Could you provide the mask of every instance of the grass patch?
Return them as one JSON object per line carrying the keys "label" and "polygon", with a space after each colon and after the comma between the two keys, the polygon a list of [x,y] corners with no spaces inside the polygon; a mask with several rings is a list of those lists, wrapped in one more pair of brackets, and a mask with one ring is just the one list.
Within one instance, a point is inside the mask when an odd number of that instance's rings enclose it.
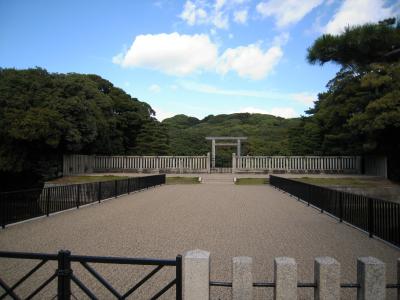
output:
{"label": "grass patch", "polygon": [[49,183],[60,184],[69,184],[82,183],[86,183],[104,181],[109,181],[113,180],[126,179],[130,177],[124,176],[104,175],[102,176],[67,176],[59,178],[49,181]]}
{"label": "grass patch", "polygon": [[166,177],[166,184],[199,184],[199,178],[197,177]]}
{"label": "grass patch", "polygon": [[269,183],[269,179],[265,178],[237,178],[235,184],[238,185],[260,185],[267,184]]}
{"label": "grass patch", "polygon": [[381,181],[374,179],[352,178],[321,178],[307,177],[303,177],[301,178],[292,178],[295,180],[311,184],[327,186],[335,185],[355,187],[372,187],[379,186],[383,183]]}

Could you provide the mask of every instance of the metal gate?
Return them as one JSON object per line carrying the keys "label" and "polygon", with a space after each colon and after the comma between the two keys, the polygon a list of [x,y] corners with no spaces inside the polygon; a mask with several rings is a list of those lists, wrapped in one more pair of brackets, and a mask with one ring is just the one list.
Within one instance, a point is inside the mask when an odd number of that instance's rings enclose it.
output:
{"label": "metal gate", "polygon": [[[0,295],[0,299],[4,299],[7,296],[13,299],[32,299],[36,296],[53,281],[57,280],[57,289],[54,293],[52,299],[56,298],[61,300],[76,298],[71,291],[71,283],[73,283],[87,296],[91,299],[98,299],[100,295],[96,295],[96,291],[90,288],[79,278],[74,273],[71,264],[73,262],[78,263],[117,299],[125,299],[130,296],[134,296],[134,292],[141,288],[143,284],[150,280],[155,274],[165,267],[175,267],[175,278],[170,279],[160,290],[153,294],[149,295],[148,299],[157,299],[175,285],[176,299],[182,300],[182,258],[179,254],[175,259],[170,260],[162,259],[133,258],[119,257],[109,257],[89,256],[71,255],[70,251],[66,250],[62,250],[55,254],[30,253],[14,252],[6,252],[0,251],[0,259],[8,258],[13,259],[35,260],[39,262],[23,276],[13,284],[6,283],[3,274],[0,274],[0,287],[4,290]],[[155,268],[143,277],[131,287],[122,293],[118,291],[97,271],[90,264],[107,264],[130,265],[155,266]],[[49,261],[57,261],[58,265],[55,271],[44,281],[30,290],[28,296],[21,297],[17,295],[16,289],[22,285],[26,280],[32,276]]]}

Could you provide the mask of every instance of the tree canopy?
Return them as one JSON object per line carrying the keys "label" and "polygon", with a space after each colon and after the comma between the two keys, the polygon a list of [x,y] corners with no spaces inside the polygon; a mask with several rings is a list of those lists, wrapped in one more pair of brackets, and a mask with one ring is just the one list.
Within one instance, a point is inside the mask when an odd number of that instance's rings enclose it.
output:
{"label": "tree canopy", "polygon": [[[25,70],[0,69],[0,170],[5,178],[9,178],[11,174],[27,173],[45,178],[57,176],[62,155],[66,153],[97,154],[135,154],[144,150],[149,153],[167,153],[167,134],[165,129],[154,117],[154,112],[148,104],[132,97],[106,80],[96,75],[50,73],[43,69],[37,68]],[[146,139],[141,138],[145,133]],[[161,139],[165,143],[158,143]]]}
{"label": "tree canopy", "polygon": [[[388,156],[390,160],[395,161],[391,166],[396,166],[394,172],[399,172],[399,162],[397,157],[400,152],[400,144],[398,140],[400,133],[400,27],[395,25],[395,19],[389,19],[375,24],[369,24],[347,28],[342,34],[336,36],[324,35],[316,40],[308,50],[307,60],[311,63],[321,63],[333,62],[341,65],[341,69],[327,85],[327,91],[320,93],[314,107],[308,111],[309,117],[304,119],[302,125],[305,130],[298,129],[304,140],[308,139],[305,128],[316,125],[315,137],[319,142],[322,152],[328,154],[383,154]],[[400,174],[393,176],[400,178]]]}

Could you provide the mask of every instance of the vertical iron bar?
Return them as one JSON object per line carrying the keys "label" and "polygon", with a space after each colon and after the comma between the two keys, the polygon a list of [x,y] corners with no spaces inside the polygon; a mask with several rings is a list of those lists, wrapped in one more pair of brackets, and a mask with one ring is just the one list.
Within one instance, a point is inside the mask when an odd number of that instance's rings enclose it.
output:
{"label": "vertical iron bar", "polygon": [[60,300],[69,300],[71,297],[71,276],[72,272],[71,268],[70,251],[66,250],[61,250],[58,254],[58,267],[57,271],[58,281],[58,288],[57,299]]}
{"label": "vertical iron bar", "polygon": [[50,188],[46,188],[48,189],[45,189],[46,193],[46,216],[49,216],[50,204]]}
{"label": "vertical iron bar", "polygon": [[101,180],[98,184],[98,201],[100,204],[101,200]]}
{"label": "vertical iron bar", "polygon": [[369,237],[372,238],[373,236],[373,228],[374,224],[373,215],[373,200],[372,198],[368,198],[368,225]]}
{"label": "vertical iron bar", "polygon": [[182,256],[180,255],[179,254],[176,258],[176,299],[178,300],[182,300]]}
{"label": "vertical iron bar", "polygon": [[77,187],[77,191],[76,206],[78,210],[80,206],[80,193],[81,185],[78,184]]}
{"label": "vertical iron bar", "polygon": [[[1,221],[2,228],[4,229],[6,224],[6,199],[5,194],[1,193],[0,194],[0,201],[1,215],[2,220]],[[8,212],[8,209],[7,210]]]}
{"label": "vertical iron bar", "polygon": [[339,216],[340,222],[343,222],[343,195],[340,191],[339,193]]}

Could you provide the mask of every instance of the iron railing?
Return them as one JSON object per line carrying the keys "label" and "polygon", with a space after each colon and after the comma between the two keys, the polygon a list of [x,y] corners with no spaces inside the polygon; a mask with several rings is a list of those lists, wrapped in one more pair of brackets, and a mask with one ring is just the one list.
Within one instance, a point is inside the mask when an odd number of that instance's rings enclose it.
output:
{"label": "iron railing", "polygon": [[[275,288],[277,284],[273,281],[269,282],[253,282],[252,286],[256,288]],[[233,283],[231,282],[215,281],[210,281],[209,284],[210,287],[224,287],[231,288],[233,287]],[[340,283],[340,288],[345,289],[357,289],[357,293],[360,288],[361,288],[361,284],[359,283]],[[297,284],[297,288],[311,288],[315,289],[318,288],[318,284],[315,282],[298,282]],[[400,283],[389,283],[391,284],[386,284],[386,289],[396,289],[400,292]]]}
{"label": "iron railing", "polygon": [[331,189],[294,180],[271,175],[269,181],[271,185],[284,191],[304,201],[309,205],[313,205],[321,210],[321,212],[326,212],[338,218],[340,222],[344,221],[369,233],[370,238],[375,236],[400,248],[400,204],[393,202],[383,200]]}
{"label": "iron railing", "polygon": [[[21,299],[22,297],[18,296],[16,290],[49,261],[57,261],[58,265],[55,271],[44,281],[28,291],[28,295],[23,297],[24,299],[31,299],[38,295],[55,280],[57,279],[57,290],[51,291],[52,297],[63,300],[76,298],[71,289],[71,283],[73,283],[87,296],[91,299],[98,299],[100,296],[95,293],[98,292],[86,284],[73,271],[72,263],[78,263],[104,287],[108,290],[109,294],[107,298],[125,299],[131,296],[140,288],[143,292],[143,284],[147,282],[158,272],[165,267],[175,267],[175,277],[166,284],[159,290],[148,297],[148,299],[157,299],[164,294],[174,286],[177,300],[182,300],[182,258],[180,254],[174,259],[159,259],[137,258],[88,256],[73,255],[67,250],[62,250],[55,254],[30,253],[16,252],[8,252],[0,251],[0,258],[35,260],[39,262],[23,276],[12,285],[5,282],[3,274],[0,274],[0,287],[4,290],[0,295],[0,299],[4,299],[8,296],[12,299]],[[114,264],[150,266],[156,266],[153,269],[131,287],[122,293],[118,291],[90,264]],[[29,287],[33,285],[30,280]],[[101,294],[101,298],[106,297]]]}
{"label": "iron railing", "polygon": [[9,224],[45,215],[49,216],[52,213],[69,209],[96,202],[101,202],[102,200],[118,196],[158,185],[165,184],[165,174],[140,177],[134,177],[126,179],[70,185],[48,187],[41,189],[33,189],[0,193],[0,223],[3,228]]}

